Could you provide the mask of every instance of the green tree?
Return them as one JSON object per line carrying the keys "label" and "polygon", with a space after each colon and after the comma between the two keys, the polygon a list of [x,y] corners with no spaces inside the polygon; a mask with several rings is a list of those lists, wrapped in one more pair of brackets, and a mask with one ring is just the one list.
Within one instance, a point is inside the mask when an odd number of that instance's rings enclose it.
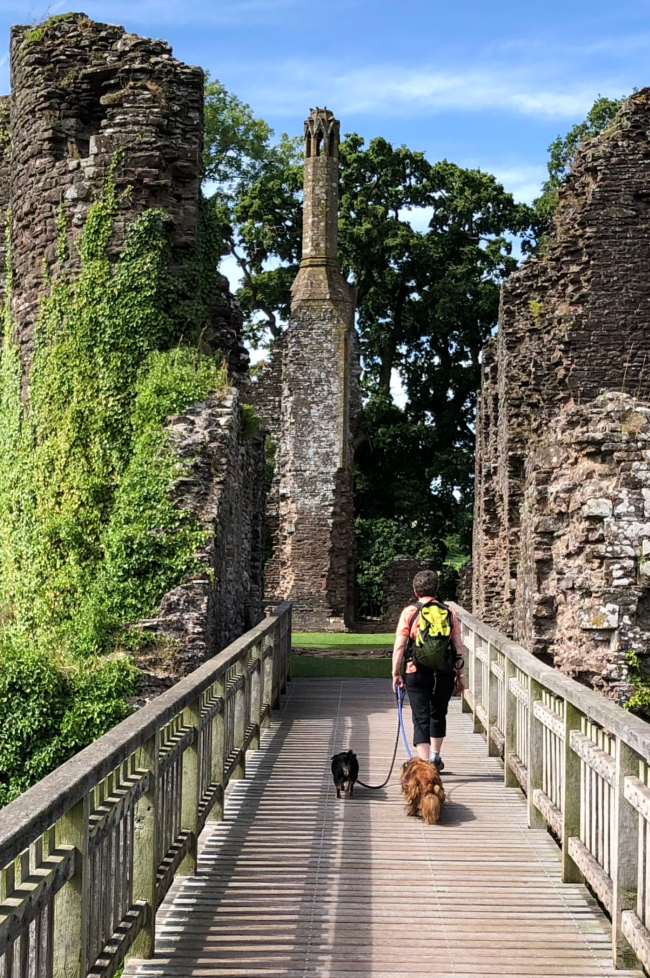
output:
{"label": "green tree", "polygon": [[[248,340],[258,346],[267,334],[274,338],[280,335],[289,307],[288,297],[300,240],[302,220],[302,164],[299,139],[291,139],[285,133],[274,143],[273,132],[264,121],[254,116],[251,107],[226,90],[219,81],[206,79],[205,94],[205,136],[204,169],[211,205],[220,225],[223,241],[223,253],[234,256],[242,275],[242,284],[237,297],[248,316],[247,325]],[[265,268],[269,261],[276,267],[270,269]]]}
{"label": "green tree", "polygon": [[218,79],[211,82],[207,74],[204,95],[204,176],[207,181],[215,181],[219,198],[229,197],[233,198],[242,182],[250,182],[258,177],[270,153],[272,131],[266,122],[254,116],[249,105],[242,102],[233,94],[228,92]]}
{"label": "green tree", "polygon": [[[341,192],[339,246],[342,268],[358,291],[358,326],[364,370],[364,437],[358,449],[356,505],[363,534],[371,533],[371,521],[394,521],[394,534],[380,522],[377,541],[360,544],[360,552],[375,555],[383,548],[386,562],[395,552],[416,553],[443,561],[448,536],[460,533],[467,548],[472,491],[474,398],[479,382],[479,352],[496,324],[500,282],[516,267],[510,239],[529,230],[533,216],[529,207],[516,204],[494,177],[479,170],[467,170],[446,161],[432,164],[422,154],[378,138],[366,145],[360,136],[350,133],[341,144]],[[232,249],[245,276],[238,297],[246,313],[249,336],[256,345],[279,335],[289,315],[290,289],[300,257],[302,171],[298,142],[283,137],[271,150],[255,179],[242,181],[231,209]],[[397,373],[407,394],[403,409],[392,403],[391,383]],[[370,593],[378,584],[367,568],[362,573]]]}

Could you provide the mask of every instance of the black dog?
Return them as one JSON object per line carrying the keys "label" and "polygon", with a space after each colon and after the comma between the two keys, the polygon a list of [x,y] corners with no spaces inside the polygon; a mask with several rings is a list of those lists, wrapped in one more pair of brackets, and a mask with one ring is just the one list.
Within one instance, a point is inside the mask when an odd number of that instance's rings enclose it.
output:
{"label": "black dog", "polygon": [[356,755],[351,749],[337,754],[332,757],[331,769],[337,794],[337,798],[341,798],[341,790],[347,781],[347,788],[346,792],[351,798],[353,795],[353,789],[358,777],[359,771],[359,764]]}

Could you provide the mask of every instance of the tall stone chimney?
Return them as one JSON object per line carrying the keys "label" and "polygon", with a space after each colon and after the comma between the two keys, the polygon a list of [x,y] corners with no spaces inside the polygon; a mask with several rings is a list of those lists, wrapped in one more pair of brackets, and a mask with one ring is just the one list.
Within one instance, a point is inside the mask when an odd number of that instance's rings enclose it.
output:
{"label": "tall stone chimney", "polygon": [[294,601],[294,627],[299,629],[344,630],[353,618],[354,554],[353,517],[353,427],[358,399],[358,357],[354,325],[355,291],[341,275],[337,255],[339,123],[330,110],[314,108],[304,125],[305,151],[302,261],[293,286],[290,323],[282,340],[279,422],[276,427],[276,488],[277,510],[273,556],[267,564],[267,595]]}

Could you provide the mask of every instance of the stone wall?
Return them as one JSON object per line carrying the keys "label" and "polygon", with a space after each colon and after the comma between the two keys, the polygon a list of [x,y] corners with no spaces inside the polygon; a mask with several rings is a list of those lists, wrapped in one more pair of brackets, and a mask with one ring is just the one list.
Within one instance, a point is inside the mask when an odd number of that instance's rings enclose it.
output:
{"label": "stone wall", "polygon": [[3,301],[5,293],[7,227],[10,205],[11,144],[10,130],[11,126],[11,96],[0,96],[0,301]]}
{"label": "stone wall", "polygon": [[153,652],[141,656],[140,664],[145,673],[144,698],[155,695],[212,656],[263,618],[263,573],[264,449],[262,436],[243,438],[239,392],[232,387],[222,396],[215,395],[167,423],[179,457],[187,465],[187,471],[175,488],[177,505],[194,513],[207,534],[207,543],[197,553],[205,569],[165,595],[156,614],[150,619],[139,623],[138,629],[158,636]]}
{"label": "stone wall", "polygon": [[[116,257],[123,248],[127,224],[147,208],[160,208],[168,215],[172,272],[196,247],[201,202],[204,71],[176,60],[166,42],[139,37],[118,26],[95,23],[80,13],[51,18],[37,27],[13,27],[11,35],[12,96],[0,100],[0,226],[11,207],[13,270],[12,310],[21,349],[24,397],[29,398],[29,366],[39,299],[48,287],[44,270],[74,277],[80,259],[75,244],[90,208],[112,168],[120,200],[108,252]],[[199,555],[205,570],[164,596],[157,616],[137,626],[158,635],[155,651],[141,662],[146,675],[145,696],[154,694],[210,657],[261,619],[262,611],[265,472],[262,436],[243,437],[239,391],[249,358],[242,344],[242,315],[224,277],[217,288],[199,341],[203,353],[227,354],[233,387],[225,396],[216,396],[171,420],[168,429],[188,472],[176,485],[177,505],[195,512],[209,539]],[[60,267],[59,230],[64,218],[68,237],[64,269]],[[5,264],[5,229],[0,227],[0,266]]]}
{"label": "stone wall", "polygon": [[[256,374],[247,388],[246,395],[254,406],[260,420],[261,427],[267,438],[266,449],[273,472],[266,499],[265,524],[265,555],[269,557],[279,549],[281,536],[280,513],[280,461],[278,451],[281,441],[282,369],[284,342],[284,334],[275,340],[267,361],[259,366]],[[272,602],[280,599],[276,597],[280,592],[280,564],[279,560],[267,559],[265,566],[265,590],[267,598]]]}
{"label": "stone wall", "polygon": [[434,564],[430,561],[415,557],[403,556],[397,556],[389,563],[384,572],[383,579],[383,590],[382,621],[385,631],[395,631],[401,613],[404,608],[415,601],[413,589],[413,580],[416,574],[424,570],[434,570]]}
{"label": "stone wall", "polygon": [[499,612],[503,605],[505,543],[503,537],[503,499],[498,489],[498,433],[499,411],[497,346],[494,337],[484,347],[482,359],[482,386],[477,405],[476,430],[475,501],[473,531],[473,589],[472,604],[480,609],[485,621],[496,626],[502,624]]}
{"label": "stone wall", "polygon": [[[602,574],[583,546],[572,552],[571,534],[588,533],[574,507],[560,529],[554,528],[559,515],[545,509],[548,499],[562,498],[563,467],[548,463],[546,450],[554,437],[564,439],[562,452],[553,442],[577,491],[582,468],[592,456],[586,437],[567,455],[566,443],[572,425],[585,434],[591,424],[600,425],[604,408],[599,396],[608,391],[631,395],[642,404],[650,399],[650,350],[648,343],[650,292],[646,258],[650,250],[650,90],[646,89],[628,99],[610,128],[580,148],[559,203],[542,255],[529,259],[503,286],[498,335],[486,348],[477,421],[476,500],[473,558],[473,613],[509,633],[560,666],[598,686],[601,681],[619,695],[621,649],[625,643],[641,641],[623,626],[623,613],[608,638],[585,637],[584,616],[575,601],[562,598],[556,580],[580,579],[586,589],[590,575]],[[615,451],[605,452],[578,495],[587,506],[586,491],[598,500],[628,489],[619,469],[630,450],[626,441],[622,460]],[[643,608],[645,599],[636,594],[639,585],[622,574],[617,585],[617,608]],[[608,588],[604,577],[593,592]],[[586,664],[582,673],[577,665],[583,657]]]}
{"label": "stone wall", "polygon": [[186,66],[172,57],[166,42],[138,37],[117,26],[96,23],[79,13],[35,27],[14,27],[11,32],[12,126],[11,199],[12,203],[14,282],[12,303],[26,363],[29,359],[39,295],[43,290],[43,258],[52,267],[56,262],[59,209],[62,205],[70,230],[68,263],[73,269],[79,259],[73,244],[98,188],[102,185],[117,149],[126,155],[115,171],[118,190],[132,189],[123,199],[116,221],[110,248],[117,253],[123,244],[126,221],[147,207],[164,207],[173,223],[175,243],[181,247],[195,244],[201,174],[203,77],[201,68]]}
{"label": "stone wall", "polygon": [[456,591],[456,600],[459,605],[467,611],[471,613],[473,609],[473,596],[472,592],[473,576],[473,563],[470,559],[461,568],[459,574],[459,578]]}

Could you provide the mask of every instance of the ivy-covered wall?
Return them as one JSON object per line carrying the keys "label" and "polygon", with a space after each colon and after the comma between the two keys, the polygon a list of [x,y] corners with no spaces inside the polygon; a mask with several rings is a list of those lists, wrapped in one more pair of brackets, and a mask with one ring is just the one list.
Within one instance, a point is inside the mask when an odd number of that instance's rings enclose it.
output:
{"label": "ivy-covered wall", "polygon": [[[216,269],[222,250],[220,225],[198,190],[199,163],[174,154],[173,140],[156,147],[154,122],[174,113],[175,88],[164,79],[194,79],[196,71],[169,58],[170,48],[75,15],[54,18],[35,29],[12,32],[13,79],[10,140],[5,147],[13,169],[6,221],[6,265],[0,363],[0,806],[128,714],[142,694],[142,673],[171,682],[261,617],[264,468],[263,444],[238,393],[247,360],[241,350],[241,316]],[[37,129],[46,97],[58,107],[39,143],[51,181],[46,189],[35,161],[38,145],[21,169],[31,103]],[[136,134],[149,97],[160,100],[142,144],[124,139],[126,133]],[[178,609],[185,630],[173,628],[167,612],[179,590],[185,597]],[[151,206],[154,187],[162,196],[176,197],[176,206]],[[108,110],[120,105],[121,137],[116,139]],[[96,103],[104,113],[88,121],[81,111]],[[201,100],[189,125],[202,131]],[[137,56],[150,66],[137,84]],[[87,182],[82,200],[77,192],[80,172]],[[87,128],[99,125],[96,141]],[[71,93],[66,116],[65,89]]]}

